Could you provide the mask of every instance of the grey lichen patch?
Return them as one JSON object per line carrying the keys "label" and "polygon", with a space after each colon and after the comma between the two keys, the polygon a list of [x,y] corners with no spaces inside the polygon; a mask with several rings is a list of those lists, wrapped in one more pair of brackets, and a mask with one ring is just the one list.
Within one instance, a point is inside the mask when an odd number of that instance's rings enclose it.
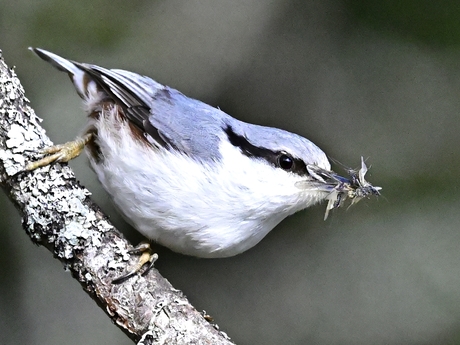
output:
{"label": "grey lichen patch", "polygon": [[[8,176],[12,176],[23,170],[28,157],[34,155],[38,148],[47,145],[51,145],[51,141],[46,137],[44,129],[37,125],[42,121],[29,106],[29,101],[25,98],[23,89],[14,71],[9,69],[2,63],[0,66],[0,124],[2,132],[1,137],[7,139],[0,142],[0,158],[5,172]],[[0,182],[6,178],[2,176]]]}
{"label": "grey lichen patch", "polygon": [[59,252],[57,253],[61,258],[69,259],[73,257],[73,251],[78,244],[79,244],[81,239],[85,239],[89,236],[87,232],[82,230],[84,229],[81,224],[77,222],[70,222],[70,224],[67,224],[63,230],[60,233],[57,239],[57,245],[61,244]]}
{"label": "grey lichen patch", "polygon": [[[68,259],[74,257],[74,252],[82,250],[88,246],[99,247],[102,243],[101,237],[104,231],[114,229],[111,225],[97,217],[94,211],[88,207],[88,197],[91,193],[84,188],[76,185],[74,177],[69,168],[65,167],[60,170],[56,167],[45,167],[43,172],[35,172],[30,184],[23,187],[30,192],[27,196],[27,213],[33,215],[28,217],[26,223],[29,232],[34,232],[38,223],[40,228],[52,228],[52,233],[47,233],[48,241],[56,241],[55,253],[59,258]],[[62,226],[52,226],[58,224]]]}
{"label": "grey lichen patch", "polygon": [[116,270],[126,268],[127,263],[131,257],[125,242],[123,241],[116,241],[110,250],[113,251],[116,255],[113,260],[109,261],[107,266],[108,268]]}

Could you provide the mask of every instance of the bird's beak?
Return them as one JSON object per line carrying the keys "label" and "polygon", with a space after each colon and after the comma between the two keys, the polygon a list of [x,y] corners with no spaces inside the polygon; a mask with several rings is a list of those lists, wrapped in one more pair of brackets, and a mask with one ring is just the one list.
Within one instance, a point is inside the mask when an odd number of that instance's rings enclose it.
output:
{"label": "bird's beak", "polygon": [[314,165],[308,165],[307,170],[311,178],[307,180],[295,183],[298,188],[328,192],[326,199],[328,200],[324,219],[326,220],[330,210],[341,207],[348,197],[353,205],[363,198],[373,195],[380,196],[381,187],[375,187],[364,179],[368,169],[361,156],[361,167],[358,171],[354,170],[348,170],[349,177],[344,177],[339,175],[332,171],[325,170]]}

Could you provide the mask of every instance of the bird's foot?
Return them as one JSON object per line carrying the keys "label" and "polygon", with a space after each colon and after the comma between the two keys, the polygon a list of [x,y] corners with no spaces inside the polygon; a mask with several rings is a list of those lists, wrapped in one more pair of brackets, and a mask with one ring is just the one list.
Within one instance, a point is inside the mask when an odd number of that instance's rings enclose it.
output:
{"label": "bird's foot", "polygon": [[80,155],[84,148],[87,143],[92,139],[92,133],[88,133],[83,136],[78,138],[73,141],[68,142],[64,144],[47,147],[41,150],[40,153],[46,155],[45,157],[37,161],[29,163],[26,167],[26,170],[31,171],[36,169],[50,164],[56,162],[67,162],[76,157]]}
{"label": "bird's foot", "polygon": [[154,262],[158,259],[158,255],[156,253],[152,253],[150,243],[146,242],[141,242],[139,245],[129,251],[130,254],[140,254],[139,260],[135,266],[127,273],[117,278],[112,281],[113,284],[119,284],[124,282],[135,275],[140,272],[140,271],[145,265],[146,267],[141,274],[143,276],[147,274],[150,269],[154,267]]}

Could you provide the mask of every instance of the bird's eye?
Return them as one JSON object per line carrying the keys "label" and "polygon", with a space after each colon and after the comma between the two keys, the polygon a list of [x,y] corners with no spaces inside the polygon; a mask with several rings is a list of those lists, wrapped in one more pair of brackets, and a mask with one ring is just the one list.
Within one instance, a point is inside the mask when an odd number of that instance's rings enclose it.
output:
{"label": "bird's eye", "polygon": [[291,170],[294,165],[294,161],[292,157],[286,154],[280,154],[278,158],[278,164],[280,168],[287,171]]}

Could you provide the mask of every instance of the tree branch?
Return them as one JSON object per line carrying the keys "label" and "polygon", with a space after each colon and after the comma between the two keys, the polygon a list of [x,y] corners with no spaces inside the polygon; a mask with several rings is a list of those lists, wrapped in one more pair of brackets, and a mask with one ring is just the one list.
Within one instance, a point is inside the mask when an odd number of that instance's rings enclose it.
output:
{"label": "tree branch", "polygon": [[134,341],[144,344],[232,344],[226,335],[208,322],[188,301],[182,292],[176,289],[153,268],[145,277],[136,276],[119,285],[112,285],[112,280],[122,274],[128,265],[134,264],[136,257],[130,258],[128,251],[131,246],[123,236],[108,220],[98,207],[89,198],[90,192],[78,183],[71,169],[66,165],[56,164],[28,172],[23,171],[26,164],[35,159],[39,149],[52,144],[39,124],[40,120],[35,114],[24,94],[23,88],[15,73],[6,66],[0,50],[0,184],[21,214],[23,227],[33,242],[45,246],[69,269],[84,289],[119,327]]}

